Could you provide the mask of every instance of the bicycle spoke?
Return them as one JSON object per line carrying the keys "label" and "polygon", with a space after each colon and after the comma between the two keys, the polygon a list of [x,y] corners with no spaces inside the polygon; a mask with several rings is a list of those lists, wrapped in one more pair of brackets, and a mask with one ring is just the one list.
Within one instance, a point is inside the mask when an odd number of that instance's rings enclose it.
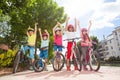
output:
{"label": "bicycle spoke", "polygon": [[55,58],[54,56],[53,67],[53,68],[55,71],[59,71],[63,68],[65,60],[64,56],[60,53],[58,56],[57,54]]}

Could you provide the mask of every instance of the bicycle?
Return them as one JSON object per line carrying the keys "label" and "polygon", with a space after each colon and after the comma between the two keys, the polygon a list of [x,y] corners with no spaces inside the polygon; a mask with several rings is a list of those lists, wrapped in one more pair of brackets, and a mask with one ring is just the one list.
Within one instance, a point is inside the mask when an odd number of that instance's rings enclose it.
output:
{"label": "bicycle", "polygon": [[78,67],[78,71],[81,71],[82,69],[81,57],[80,52],[77,45],[75,44],[75,40],[79,39],[81,38],[74,38],[70,39],[66,39],[63,41],[72,41],[73,44],[71,50],[72,54],[71,54],[73,58],[73,60],[77,66]]}
{"label": "bicycle", "polygon": [[[40,58],[40,56],[38,60],[37,58],[33,63],[33,67],[35,71],[36,72],[40,72],[44,70],[46,61],[45,60],[44,58]],[[49,47],[44,47],[42,48],[39,49],[42,50],[47,48]]]}
{"label": "bicycle", "polygon": [[[90,70],[97,71],[100,69],[100,62],[99,55],[98,55],[96,50],[94,50],[94,46],[89,46],[88,51],[88,55],[86,57],[88,65],[89,63],[90,69]],[[96,42],[92,42],[93,45],[96,45]]]}
{"label": "bicycle", "polygon": [[19,42],[20,41],[16,42],[21,45],[20,49],[18,50],[15,56],[13,64],[13,73],[16,73],[19,66],[19,64],[23,63],[27,69],[31,68],[29,67],[32,66],[32,62],[30,60],[29,55],[25,52],[24,48],[26,43],[27,44],[26,42],[21,42],[23,41]]}
{"label": "bicycle", "polygon": [[[59,51],[57,51],[53,59],[52,65],[54,70],[55,71],[59,71],[64,67],[65,59],[64,55]],[[64,48],[63,45],[62,48]]]}

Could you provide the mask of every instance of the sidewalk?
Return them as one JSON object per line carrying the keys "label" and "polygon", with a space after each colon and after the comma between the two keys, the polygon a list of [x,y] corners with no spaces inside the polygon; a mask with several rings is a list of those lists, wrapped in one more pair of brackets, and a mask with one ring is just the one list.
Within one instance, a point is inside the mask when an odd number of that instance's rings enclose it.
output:
{"label": "sidewalk", "polygon": [[49,71],[38,72],[30,71],[21,72],[14,74],[9,75],[0,77],[0,80],[119,80],[120,78],[120,67],[114,67],[102,66],[100,70],[98,71],[100,72],[88,71],[80,71],[82,72],[71,70],[73,71],[66,71],[65,66],[64,69],[61,71],[57,72],[53,71],[53,69],[51,65],[48,66]]}

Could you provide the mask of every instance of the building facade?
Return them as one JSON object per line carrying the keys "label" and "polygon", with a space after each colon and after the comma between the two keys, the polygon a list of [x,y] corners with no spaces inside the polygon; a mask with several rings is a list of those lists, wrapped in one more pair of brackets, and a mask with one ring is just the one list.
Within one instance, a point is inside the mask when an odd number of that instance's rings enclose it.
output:
{"label": "building facade", "polygon": [[108,59],[113,56],[116,57],[120,56],[120,26],[116,28],[115,29],[112,33],[113,34],[111,34],[106,37],[105,38],[105,39],[99,42],[99,52],[101,56],[101,58]]}

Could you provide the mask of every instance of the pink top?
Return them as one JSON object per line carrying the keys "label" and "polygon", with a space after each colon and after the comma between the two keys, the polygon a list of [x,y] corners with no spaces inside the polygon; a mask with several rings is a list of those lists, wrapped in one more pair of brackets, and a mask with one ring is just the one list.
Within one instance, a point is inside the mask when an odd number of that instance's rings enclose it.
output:
{"label": "pink top", "polygon": [[[92,46],[92,44],[89,44],[90,41],[89,41],[88,37],[85,40],[83,39],[83,35],[81,34],[82,41],[81,41],[81,46]],[[84,41],[83,41],[84,40]]]}
{"label": "pink top", "polygon": [[59,36],[55,35],[54,36],[54,43],[57,45],[62,46],[62,35]]}

